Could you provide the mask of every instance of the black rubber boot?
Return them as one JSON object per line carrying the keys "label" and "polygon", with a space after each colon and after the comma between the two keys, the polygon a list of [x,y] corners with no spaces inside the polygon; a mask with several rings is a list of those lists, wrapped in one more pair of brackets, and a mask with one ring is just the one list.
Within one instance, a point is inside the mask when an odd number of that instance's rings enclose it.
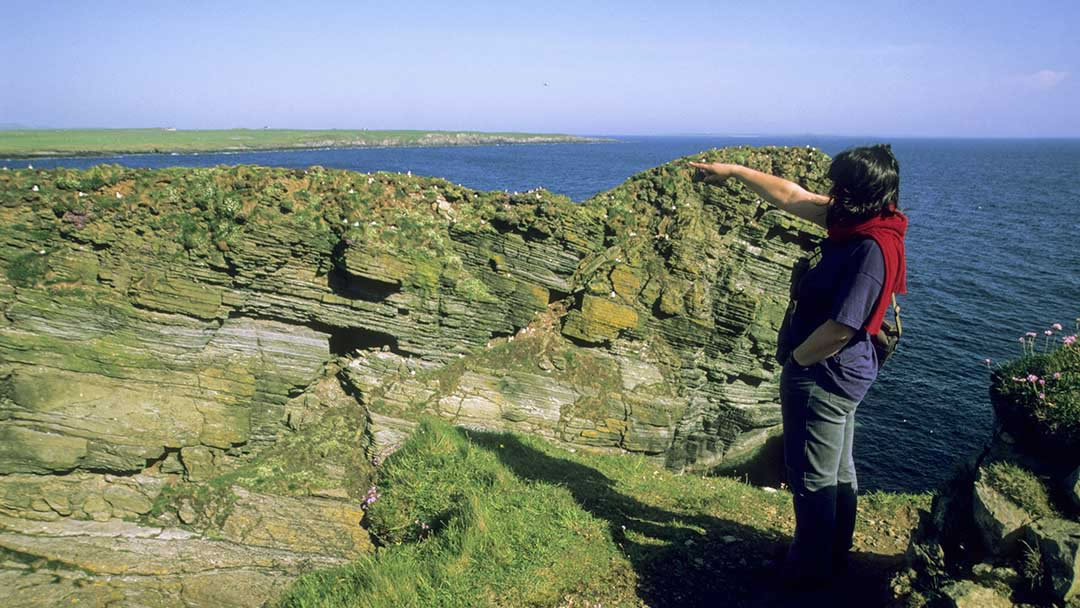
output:
{"label": "black rubber boot", "polygon": [[837,486],[836,497],[835,535],[833,542],[833,564],[834,574],[845,573],[848,568],[848,556],[853,543],[853,536],[856,523],[857,505],[857,492],[851,483],[842,483]]}
{"label": "black rubber boot", "polygon": [[832,565],[833,545],[836,534],[837,498],[837,488],[832,486],[815,491],[805,491],[794,494],[794,508],[796,519],[796,532],[785,565],[785,577],[789,586],[802,589],[808,589],[822,586],[827,584],[832,574]]}

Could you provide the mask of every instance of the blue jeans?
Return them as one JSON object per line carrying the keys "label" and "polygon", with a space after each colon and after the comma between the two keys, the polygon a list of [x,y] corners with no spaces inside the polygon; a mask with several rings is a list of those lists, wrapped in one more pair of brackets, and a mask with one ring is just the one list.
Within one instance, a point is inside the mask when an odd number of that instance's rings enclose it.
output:
{"label": "blue jeans", "polygon": [[789,575],[801,581],[826,581],[836,566],[843,566],[852,544],[857,504],[857,482],[852,452],[854,432],[854,416],[858,402],[826,390],[818,384],[814,367],[804,368],[790,362],[783,369],[780,382],[780,395],[783,419],[785,464],[788,483],[792,491],[796,521],[796,530],[787,560]]}

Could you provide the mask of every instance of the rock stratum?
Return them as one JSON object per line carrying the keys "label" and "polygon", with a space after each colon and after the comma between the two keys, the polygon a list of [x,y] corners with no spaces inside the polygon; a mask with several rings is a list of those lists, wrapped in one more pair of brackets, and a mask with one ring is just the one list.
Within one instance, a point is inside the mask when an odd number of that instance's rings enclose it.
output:
{"label": "rock stratum", "polygon": [[[443,180],[384,173],[233,167],[145,171],[103,165],[90,170],[0,171],[0,585],[10,605],[264,606],[300,572],[344,562],[374,550],[364,527],[362,506],[375,466],[404,439],[422,416],[437,416],[468,427],[531,433],[571,448],[646,454],[677,470],[710,468],[747,458],[778,430],[776,335],[787,305],[791,267],[822,236],[816,227],[776,211],[735,182],[713,188],[693,181],[687,163],[678,161],[637,174],[620,186],[580,204],[543,190],[522,193],[478,192]],[[739,162],[825,191],[826,155],[804,148],[731,148],[705,153],[708,159]]]}

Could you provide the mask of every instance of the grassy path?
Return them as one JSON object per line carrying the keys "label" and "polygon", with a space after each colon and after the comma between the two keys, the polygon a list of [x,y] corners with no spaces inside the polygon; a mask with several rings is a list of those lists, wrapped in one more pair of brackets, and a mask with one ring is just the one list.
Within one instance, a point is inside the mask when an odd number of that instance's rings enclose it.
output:
{"label": "grassy path", "polygon": [[371,606],[548,606],[570,607],[787,606],[793,601],[832,606],[882,606],[890,603],[888,581],[901,562],[918,507],[928,506],[929,497],[875,493],[862,497],[852,572],[843,584],[795,599],[778,588],[777,563],[789,540],[793,525],[789,493],[766,491],[731,479],[673,475],[645,458],[573,453],[524,436],[457,430],[438,422],[426,422],[406,446],[380,466],[376,500],[368,509],[364,522],[382,546],[373,556],[343,568],[310,574],[296,582],[281,605],[290,607]]}
{"label": "grassy path", "polygon": [[282,130],[276,129],[188,130],[154,129],[37,129],[31,130],[0,130],[0,159],[67,156],[89,156],[148,153],[180,153],[347,147],[436,146],[459,145],[586,142],[592,139],[560,134],[501,133],[400,130],[388,131],[354,130]]}

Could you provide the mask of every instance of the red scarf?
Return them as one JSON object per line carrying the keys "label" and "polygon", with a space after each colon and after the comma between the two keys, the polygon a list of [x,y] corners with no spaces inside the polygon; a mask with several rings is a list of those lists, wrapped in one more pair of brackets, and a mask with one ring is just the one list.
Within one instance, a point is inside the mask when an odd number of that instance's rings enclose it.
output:
{"label": "red scarf", "polygon": [[904,214],[892,208],[892,213],[885,216],[878,216],[857,224],[841,223],[828,228],[828,237],[830,241],[838,243],[855,238],[872,238],[879,246],[883,255],[885,276],[880,296],[867,321],[865,328],[868,334],[873,335],[879,332],[893,293],[906,293],[906,268],[904,242],[908,221]]}

